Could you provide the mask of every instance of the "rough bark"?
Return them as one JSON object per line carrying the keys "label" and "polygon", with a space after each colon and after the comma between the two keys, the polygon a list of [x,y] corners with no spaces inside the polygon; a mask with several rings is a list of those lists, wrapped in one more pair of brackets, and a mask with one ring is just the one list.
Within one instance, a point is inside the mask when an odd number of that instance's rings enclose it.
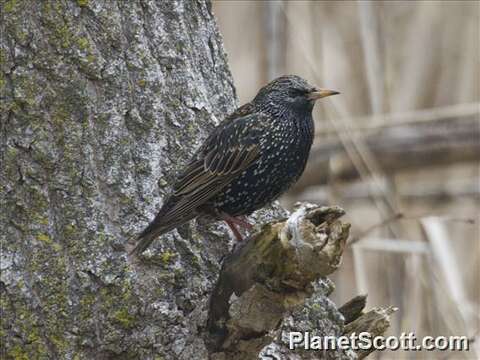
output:
{"label": "rough bark", "polygon": [[214,339],[212,350],[226,354],[226,358],[250,359],[272,340],[271,330],[276,330],[286,314],[303,307],[305,302],[314,292],[313,282],[326,283],[319,278],[329,275],[339,267],[349,232],[349,225],[337,220],[345,213],[340,208],[308,206],[300,206],[286,221],[278,221],[264,226],[260,232],[251,237],[224,260],[219,279],[211,297],[208,328]]}
{"label": "rough bark", "polygon": [[[132,262],[126,255],[125,244],[145,226],[159,208],[175,174],[214,125],[235,107],[235,93],[219,34],[208,1],[31,1],[11,0],[1,2],[2,24],[1,51],[1,212],[1,354],[6,359],[207,359],[211,350],[207,348],[211,335],[207,328],[209,298],[219,274],[221,261],[230,250],[231,238],[223,225],[191,223],[158,239],[142,260]],[[332,289],[327,280],[323,280],[302,311],[284,317],[281,328],[316,326],[325,332],[342,327],[343,317],[325,295]],[[282,209],[275,207],[257,213],[253,218],[260,224],[286,215]],[[271,344],[281,353],[282,344]]]}
{"label": "rough bark", "polygon": [[246,360],[258,358],[259,351],[262,359],[292,360],[303,359],[353,359],[366,357],[372,350],[354,352],[351,348],[344,349],[313,351],[304,351],[305,342],[291,350],[289,343],[291,332],[309,332],[311,336],[330,337],[349,336],[353,333],[367,332],[374,336],[383,335],[390,324],[389,316],[396,308],[377,308],[365,313],[366,296],[357,296],[338,309],[327,297],[334,289],[333,283],[326,277],[341,266],[343,252],[347,243],[350,225],[341,221],[344,211],[337,207],[320,207],[309,204],[301,204],[288,218],[271,222],[237,246],[225,259],[220,270],[220,275],[210,297],[207,326],[206,344],[213,360]]}

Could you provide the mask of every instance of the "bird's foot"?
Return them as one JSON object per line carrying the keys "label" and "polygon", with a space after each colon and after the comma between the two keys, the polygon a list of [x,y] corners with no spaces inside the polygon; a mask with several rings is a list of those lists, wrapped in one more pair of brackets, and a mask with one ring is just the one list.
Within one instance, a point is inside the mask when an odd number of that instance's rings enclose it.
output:
{"label": "bird's foot", "polygon": [[253,225],[249,223],[246,217],[247,216],[239,216],[237,217],[231,217],[231,221],[235,224],[248,230],[252,230],[253,229]]}
{"label": "bird's foot", "polygon": [[253,229],[253,225],[248,222],[244,216],[234,217],[227,214],[223,212],[222,212],[218,215],[220,215],[221,219],[225,221],[232,231],[237,241],[239,241],[239,242],[243,241],[243,237],[240,232],[237,228],[236,225],[245,229],[249,230]]}

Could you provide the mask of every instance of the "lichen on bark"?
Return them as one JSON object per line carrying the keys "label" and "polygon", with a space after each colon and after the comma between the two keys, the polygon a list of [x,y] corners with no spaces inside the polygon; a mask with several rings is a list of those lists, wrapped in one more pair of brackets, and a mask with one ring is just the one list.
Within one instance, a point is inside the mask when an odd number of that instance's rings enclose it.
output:
{"label": "lichen on bark", "polygon": [[17,358],[57,356],[63,358],[120,357],[141,357],[190,358],[189,353],[203,351],[195,337],[197,323],[201,324],[201,313],[193,313],[215,275],[220,256],[228,250],[228,236],[222,232],[187,226],[165,237],[154,249],[162,261],[158,264],[135,268],[126,261],[123,244],[146,224],[160,204],[176,171],[218,121],[235,108],[235,93],[210,3],[193,1],[90,2],[60,1],[35,2],[19,0],[2,4],[2,96],[2,188],[2,342],[5,356]]}

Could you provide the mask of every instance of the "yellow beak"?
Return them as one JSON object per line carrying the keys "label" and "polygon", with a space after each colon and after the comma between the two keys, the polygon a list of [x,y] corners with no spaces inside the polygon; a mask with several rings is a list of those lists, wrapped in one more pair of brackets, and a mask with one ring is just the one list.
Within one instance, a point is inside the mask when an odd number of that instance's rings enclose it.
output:
{"label": "yellow beak", "polygon": [[311,100],[316,100],[325,97],[333,95],[340,94],[339,92],[333,90],[325,89],[315,89],[315,90],[311,92],[306,96]]}

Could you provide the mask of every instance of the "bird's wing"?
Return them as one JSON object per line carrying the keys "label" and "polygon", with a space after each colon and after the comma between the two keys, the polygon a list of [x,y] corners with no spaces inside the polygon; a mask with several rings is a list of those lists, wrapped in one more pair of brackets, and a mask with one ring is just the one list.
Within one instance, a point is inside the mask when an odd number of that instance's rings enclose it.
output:
{"label": "bird's wing", "polygon": [[236,176],[251,165],[260,155],[259,143],[264,124],[263,115],[257,113],[243,116],[234,119],[230,118],[218,127],[213,132],[198,151],[179,178],[173,189],[172,195],[167,203],[169,203],[162,216],[162,223],[187,215],[210,199],[233,180]]}

